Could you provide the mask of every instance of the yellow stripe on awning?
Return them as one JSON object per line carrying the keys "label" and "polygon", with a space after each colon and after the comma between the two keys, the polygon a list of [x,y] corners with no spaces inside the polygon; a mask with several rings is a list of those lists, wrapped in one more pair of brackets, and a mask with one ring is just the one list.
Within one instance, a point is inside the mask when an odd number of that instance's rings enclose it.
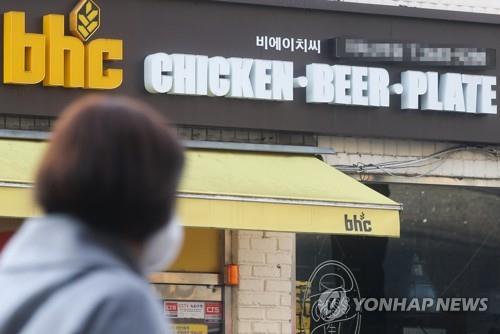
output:
{"label": "yellow stripe on awning", "polygon": [[[179,191],[179,213],[186,226],[215,228],[314,233],[351,234],[399,237],[399,215],[400,205],[317,159],[310,156],[206,150],[190,150],[187,154],[187,165]],[[26,217],[36,214],[36,209],[32,202],[31,187],[36,166],[46,144],[27,141],[0,140],[0,217]]]}
{"label": "yellow stripe on awning", "polygon": [[[226,228],[313,233],[354,234],[399,237],[399,215],[400,205],[314,157],[310,156],[222,151],[194,150],[187,153],[187,164],[180,190],[180,211],[189,226]],[[352,230],[346,230],[346,219],[348,227],[353,226]]]}

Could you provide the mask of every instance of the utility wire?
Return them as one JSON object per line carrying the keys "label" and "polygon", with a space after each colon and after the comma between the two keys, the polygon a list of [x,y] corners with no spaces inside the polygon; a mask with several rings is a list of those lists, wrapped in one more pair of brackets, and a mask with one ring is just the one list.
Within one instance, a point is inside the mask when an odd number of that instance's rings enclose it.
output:
{"label": "utility wire", "polygon": [[[373,171],[380,171],[388,175],[407,178],[423,177],[429,175],[443,165],[450,156],[456,153],[467,151],[472,151],[485,154],[494,159],[498,160],[500,157],[500,151],[497,147],[483,146],[476,146],[464,145],[446,149],[421,158],[402,161],[392,161],[375,164],[371,163],[367,164],[362,163],[362,162],[351,165],[335,165],[336,168],[344,172],[351,173],[363,173]],[[395,171],[403,169],[414,168],[424,168],[432,165],[436,165],[424,173],[412,175],[398,175]]]}

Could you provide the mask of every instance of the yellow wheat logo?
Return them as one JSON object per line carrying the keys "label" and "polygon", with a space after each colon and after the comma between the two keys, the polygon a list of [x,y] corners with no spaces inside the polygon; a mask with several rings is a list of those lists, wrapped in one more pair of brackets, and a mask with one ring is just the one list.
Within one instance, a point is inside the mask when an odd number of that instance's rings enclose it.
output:
{"label": "yellow wheat logo", "polygon": [[94,1],[90,0],[81,0],[78,4],[72,11],[70,15],[70,29],[72,33],[83,41],[89,40],[92,35],[97,31],[100,26],[100,9]]}

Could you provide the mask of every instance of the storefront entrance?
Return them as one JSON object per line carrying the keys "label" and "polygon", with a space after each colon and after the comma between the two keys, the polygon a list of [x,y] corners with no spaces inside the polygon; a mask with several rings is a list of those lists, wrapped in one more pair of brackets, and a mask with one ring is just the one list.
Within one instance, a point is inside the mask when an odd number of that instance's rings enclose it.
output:
{"label": "storefront entrance", "polygon": [[[170,320],[173,325],[173,332],[181,334],[205,334],[209,333],[218,334],[222,334],[224,329],[223,314],[223,287],[216,285],[173,284],[153,284],[162,301],[165,314]],[[182,276],[178,277],[182,280]]]}
{"label": "storefront entrance", "polygon": [[150,275],[150,282],[162,301],[165,316],[172,324],[172,332],[176,334],[224,334],[225,323],[224,298],[225,291],[223,274],[224,262],[225,232],[221,230],[211,229],[187,228],[183,248],[175,264],[166,271]]}
{"label": "storefront entrance", "polygon": [[[331,235],[297,235],[297,333],[310,334],[323,334],[340,326],[348,333],[424,334],[498,333],[500,329],[500,300],[497,287],[500,280],[498,265],[500,250],[498,218],[500,214],[500,198],[498,190],[442,186],[392,184],[378,187],[393,199],[404,204],[405,209],[401,215],[401,238],[358,237]],[[360,312],[356,310],[355,298],[366,301]],[[434,305],[422,309],[422,304],[424,300],[435,301]],[[354,330],[359,317],[361,331]],[[410,305],[411,300],[417,300],[418,304]],[[328,300],[338,302],[332,304],[324,303]]]}

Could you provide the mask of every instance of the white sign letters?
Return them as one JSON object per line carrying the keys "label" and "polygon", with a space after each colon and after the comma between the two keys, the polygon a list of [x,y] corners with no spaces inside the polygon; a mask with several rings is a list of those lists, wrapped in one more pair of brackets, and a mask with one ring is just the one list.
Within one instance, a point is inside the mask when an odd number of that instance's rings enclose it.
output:
{"label": "white sign letters", "polygon": [[401,72],[401,82],[390,85],[389,71],[383,68],[344,65],[314,64],[306,65],[305,76],[294,77],[294,62],[261,59],[212,57],[197,55],[156,53],[146,57],[144,64],[144,79],[145,89],[152,94],[168,94],[205,96],[278,101],[294,101],[294,88],[306,88],[306,103],[350,105],[372,107],[390,107],[390,95],[401,95],[401,110],[430,110],[479,114],[496,114],[496,77],[455,73],[426,72],[409,70]]}

